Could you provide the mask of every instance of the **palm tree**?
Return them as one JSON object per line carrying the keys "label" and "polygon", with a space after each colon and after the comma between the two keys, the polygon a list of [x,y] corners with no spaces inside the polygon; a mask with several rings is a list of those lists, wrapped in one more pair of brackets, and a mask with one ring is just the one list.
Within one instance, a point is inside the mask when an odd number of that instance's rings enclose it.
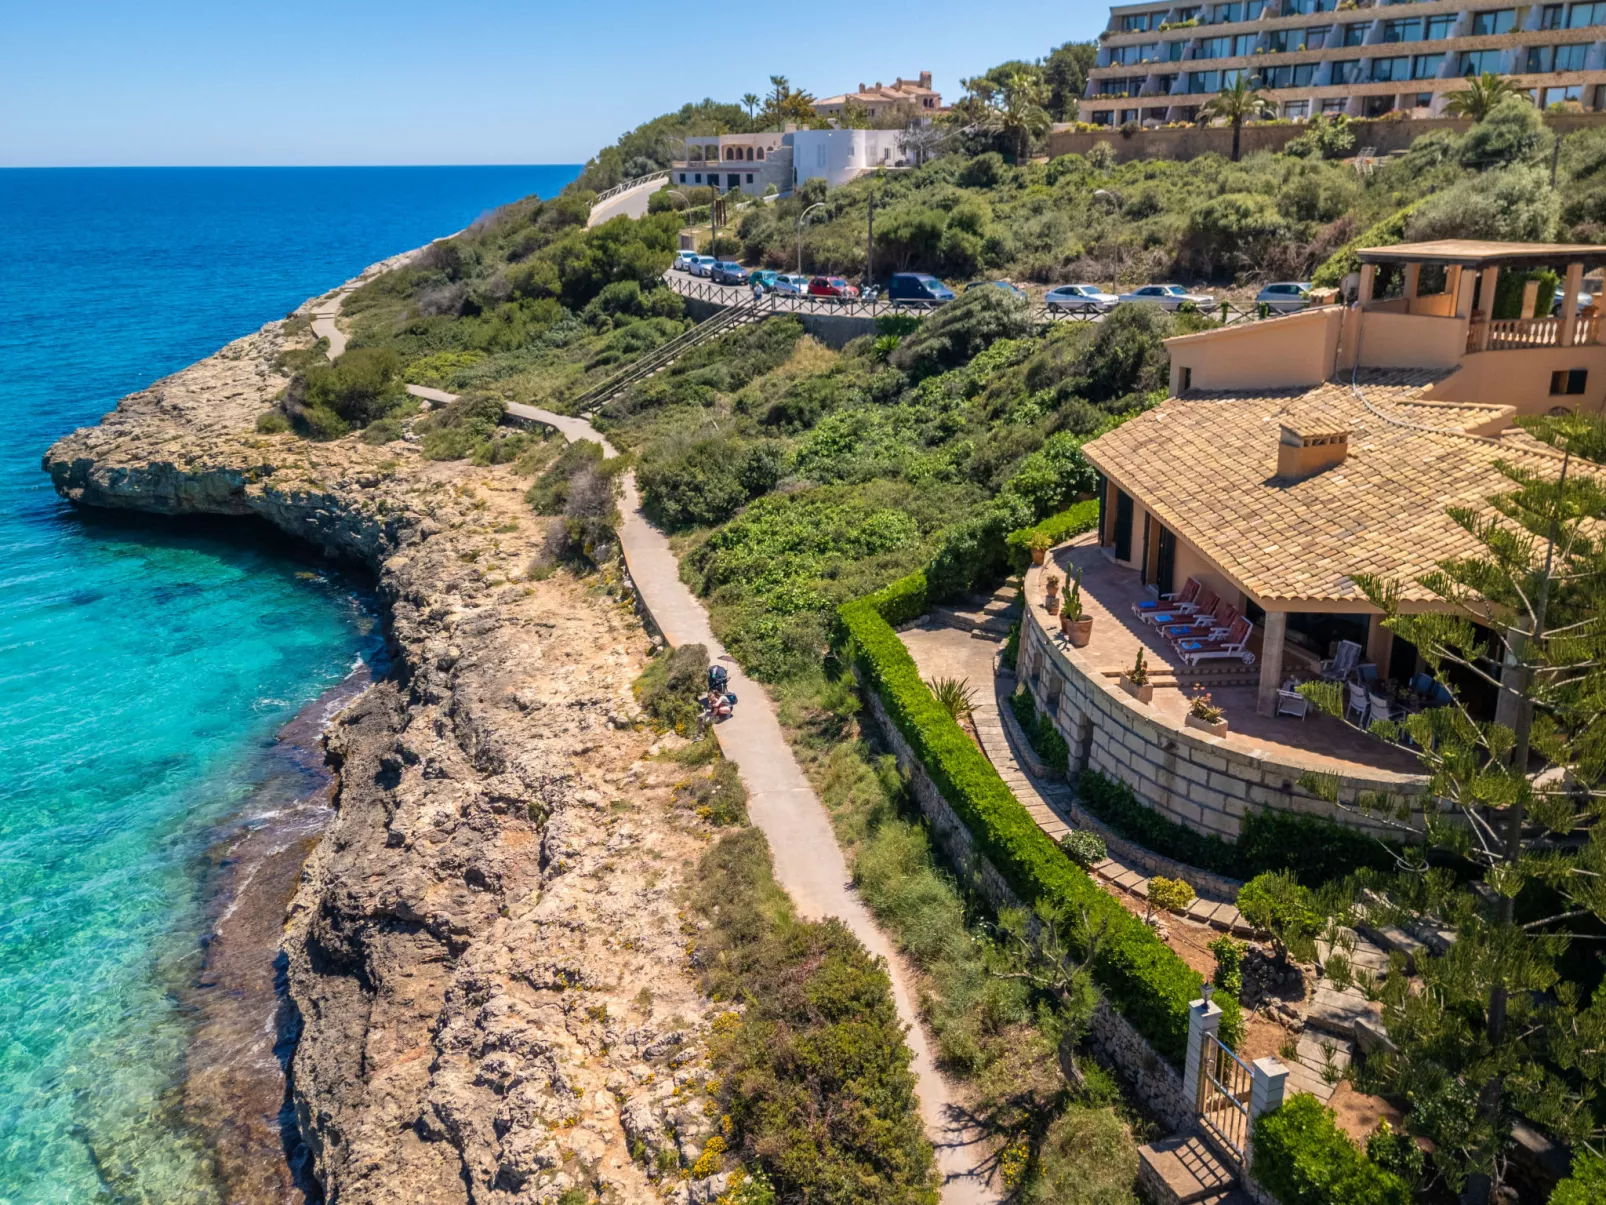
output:
{"label": "palm tree", "polygon": [[754,113],[758,106],[762,103],[760,96],[750,92],[741,97],[741,104],[748,109],[750,123],[752,121]]}
{"label": "palm tree", "polygon": [[1275,114],[1275,107],[1262,93],[1259,78],[1253,78],[1246,72],[1240,70],[1230,86],[1223,89],[1201,108],[1201,117],[1230,121],[1233,132],[1231,160],[1236,163],[1239,159],[1242,124],[1247,120],[1255,120]]}
{"label": "palm tree", "polygon": [[1052,124],[1052,119],[1044,106],[1047,100],[1048,89],[1039,77],[1023,72],[1014,72],[1007,77],[1002,88],[1001,105],[997,112],[996,125],[1014,147],[1016,163],[1024,163],[1029,157],[1032,139],[1046,133]]}
{"label": "palm tree", "polygon": [[1483,121],[1498,104],[1508,96],[1520,94],[1507,78],[1492,72],[1484,72],[1481,76],[1469,77],[1467,88],[1452,92],[1447,99],[1444,108],[1444,113],[1457,117],[1470,117],[1474,123]]}

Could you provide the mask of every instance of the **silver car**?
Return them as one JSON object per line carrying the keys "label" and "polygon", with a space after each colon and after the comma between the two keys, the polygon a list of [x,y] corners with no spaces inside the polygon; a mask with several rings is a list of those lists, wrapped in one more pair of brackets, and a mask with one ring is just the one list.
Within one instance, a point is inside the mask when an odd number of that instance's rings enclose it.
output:
{"label": "silver car", "polygon": [[1045,293],[1044,302],[1049,310],[1076,312],[1106,312],[1121,301],[1117,295],[1103,291],[1096,286],[1088,284],[1071,284],[1057,287]]}
{"label": "silver car", "polygon": [[807,294],[810,277],[793,274],[782,274],[777,276],[770,290],[778,295],[795,296],[803,296]]}
{"label": "silver car", "polygon": [[692,276],[708,278],[716,261],[715,257],[706,255],[697,255],[690,258],[688,270]]}
{"label": "silver car", "polygon": [[1118,300],[1123,303],[1133,302],[1159,305],[1168,310],[1174,311],[1186,304],[1191,304],[1199,308],[1211,308],[1216,304],[1214,296],[1202,293],[1191,293],[1182,286],[1175,284],[1143,286],[1133,291],[1121,294]]}
{"label": "silver car", "polygon": [[1305,308],[1309,302],[1310,282],[1281,282],[1265,285],[1257,295],[1256,302],[1268,306],[1272,312],[1283,313],[1294,312]]}

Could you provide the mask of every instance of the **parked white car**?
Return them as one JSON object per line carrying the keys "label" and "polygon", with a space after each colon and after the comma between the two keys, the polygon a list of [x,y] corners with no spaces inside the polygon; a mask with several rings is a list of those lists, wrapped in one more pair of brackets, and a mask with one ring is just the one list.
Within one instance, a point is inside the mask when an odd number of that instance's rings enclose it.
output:
{"label": "parked white car", "polygon": [[1209,294],[1188,292],[1183,286],[1175,284],[1143,286],[1131,292],[1121,294],[1118,300],[1122,303],[1134,302],[1138,303],[1157,304],[1168,310],[1175,311],[1183,305],[1190,303],[1201,308],[1214,307],[1216,299]]}
{"label": "parked white car", "polygon": [[1117,295],[1103,291],[1093,284],[1071,284],[1057,287],[1048,291],[1043,301],[1048,309],[1075,312],[1087,312],[1090,308],[1101,312],[1107,312],[1121,300]]}
{"label": "parked white car", "polygon": [[1267,305],[1272,312],[1283,313],[1294,312],[1305,308],[1309,301],[1310,282],[1280,282],[1266,285],[1259,292],[1256,299],[1257,303]]}
{"label": "parked white car", "polygon": [[692,266],[692,262],[698,258],[697,253],[691,250],[680,250],[671,266],[673,270],[690,271]]}
{"label": "parked white car", "polygon": [[777,276],[770,290],[778,295],[795,296],[803,296],[807,294],[810,278],[806,276],[791,274],[782,274]]}
{"label": "parked white car", "polygon": [[691,275],[698,277],[708,278],[716,261],[715,257],[706,255],[694,255],[691,260],[688,269]]}

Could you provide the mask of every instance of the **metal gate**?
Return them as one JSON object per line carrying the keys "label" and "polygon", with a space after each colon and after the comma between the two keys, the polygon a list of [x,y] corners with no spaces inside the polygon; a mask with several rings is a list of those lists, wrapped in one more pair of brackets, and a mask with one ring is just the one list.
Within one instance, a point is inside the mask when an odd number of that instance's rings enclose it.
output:
{"label": "metal gate", "polygon": [[1197,1106],[1199,1122],[1209,1136],[1224,1148],[1223,1153],[1235,1158],[1241,1168],[1245,1164],[1250,1130],[1251,1069],[1214,1035],[1206,1033],[1203,1037]]}

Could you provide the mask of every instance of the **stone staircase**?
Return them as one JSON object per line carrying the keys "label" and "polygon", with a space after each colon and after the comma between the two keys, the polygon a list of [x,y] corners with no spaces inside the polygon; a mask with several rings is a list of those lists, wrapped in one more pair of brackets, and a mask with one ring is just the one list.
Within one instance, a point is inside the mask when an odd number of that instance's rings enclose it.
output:
{"label": "stone staircase", "polygon": [[745,303],[728,307],[679,336],[641,356],[618,373],[574,398],[571,404],[575,413],[592,416],[627,390],[669,367],[683,354],[737,327],[758,321],[762,316],[753,304]]}
{"label": "stone staircase", "polygon": [[932,607],[928,614],[928,621],[968,633],[977,638],[998,641],[1006,638],[1011,626],[1022,615],[1019,600],[1020,578],[1012,578],[991,595],[973,596],[961,605]]}
{"label": "stone staircase", "polygon": [[1238,1186],[1238,1175],[1204,1140],[1196,1136],[1180,1135],[1154,1142],[1140,1148],[1139,1187],[1143,1195],[1156,1205],[1250,1205],[1253,1199]]}

